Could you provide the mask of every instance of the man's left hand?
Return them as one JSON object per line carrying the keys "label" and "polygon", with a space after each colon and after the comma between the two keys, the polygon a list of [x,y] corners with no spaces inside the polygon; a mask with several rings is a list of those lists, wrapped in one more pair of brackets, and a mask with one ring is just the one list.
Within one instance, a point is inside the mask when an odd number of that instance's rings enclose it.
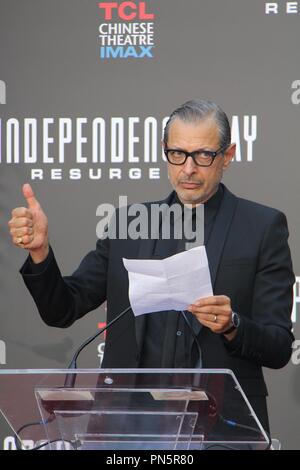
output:
{"label": "man's left hand", "polygon": [[230,298],[224,295],[218,295],[216,296],[212,296],[196,300],[195,302],[187,307],[187,310],[194,314],[199,322],[204,326],[208,328],[213,332],[217,334],[221,334],[227,330],[232,326],[232,315],[231,302]]}

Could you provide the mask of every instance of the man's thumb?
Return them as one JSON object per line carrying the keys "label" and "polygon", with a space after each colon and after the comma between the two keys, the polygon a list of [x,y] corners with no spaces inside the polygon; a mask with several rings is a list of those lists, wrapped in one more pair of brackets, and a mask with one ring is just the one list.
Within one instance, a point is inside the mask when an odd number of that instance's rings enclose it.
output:
{"label": "man's thumb", "polygon": [[29,210],[30,209],[34,209],[38,207],[40,205],[35,197],[34,192],[31,187],[30,184],[27,183],[23,185],[23,194],[26,200],[27,200]]}

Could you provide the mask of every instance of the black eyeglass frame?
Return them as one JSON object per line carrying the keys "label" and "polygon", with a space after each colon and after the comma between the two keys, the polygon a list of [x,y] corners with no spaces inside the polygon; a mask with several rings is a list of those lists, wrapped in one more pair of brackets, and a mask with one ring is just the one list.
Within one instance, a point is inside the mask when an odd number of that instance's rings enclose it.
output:
{"label": "black eyeglass frame", "polygon": [[[188,157],[191,157],[196,165],[202,167],[208,167],[212,165],[215,159],[220,153],[224,153],[228,148],[228,146],[224,146],[219,149],[220,150],[215,151],[211,151],[203,149],[198,149],[194,151],[190,152],[180,149],[164,148],[164,152],[167,159],[170,164],[178,166],[183,165],[185,164]],[[170,152],[171,151],[177,151],[182,153],[185,154],[185,160],[181,163],[175,163],[170,161],[168,157],[168,152]],[[207,165],[197,163],[195,156],[198,152],[202,153],[200,152],[207,154],[210,158],[211,156],[211,162]]]}

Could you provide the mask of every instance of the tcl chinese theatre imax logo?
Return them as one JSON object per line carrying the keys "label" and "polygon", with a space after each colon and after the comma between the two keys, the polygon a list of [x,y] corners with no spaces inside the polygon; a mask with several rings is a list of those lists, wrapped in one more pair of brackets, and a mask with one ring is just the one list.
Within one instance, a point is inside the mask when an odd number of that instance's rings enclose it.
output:
{"label": "tcl chinese theatre imax logo", "polygon": [[100,43],[100,59],[149,59],[153,58],[155,43],[154,26],[155,14],[149,10],[146,2],[141,2],[125,1],[120,3],[114,2],[100,2],[98,5],[102,21],[98,28],[98,39]]}

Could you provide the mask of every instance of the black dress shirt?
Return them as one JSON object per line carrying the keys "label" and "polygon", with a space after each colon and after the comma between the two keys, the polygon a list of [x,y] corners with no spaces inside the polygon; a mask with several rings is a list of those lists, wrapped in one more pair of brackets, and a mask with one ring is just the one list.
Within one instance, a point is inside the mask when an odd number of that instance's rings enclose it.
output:
{"label": "black dress shirt", "polygon": [[[177,311],[164,311],[147,314],[146,327],[146,331],[142,353],[140,367],[145,368],[183,368],[194,367],[199,358],[199,353],[195,343],[193,346],[193,336],[181,313]],[[223,189],[221,185],[217,191],[204,205],[204,244],[207,244],[223,195]],[[159,238],[156,243],[154,254],[154,258],[161,259],[175,254],[185,250],[185,239],[174,239],[167,240]],[[185,312],[188,320],[191,326],[198,321],[190,312]],[[194,231],[196,226],[196,212],[193,208],[193,213],[192,218]],[[171,204],[179,203],[184,208],[176,193]]]}

